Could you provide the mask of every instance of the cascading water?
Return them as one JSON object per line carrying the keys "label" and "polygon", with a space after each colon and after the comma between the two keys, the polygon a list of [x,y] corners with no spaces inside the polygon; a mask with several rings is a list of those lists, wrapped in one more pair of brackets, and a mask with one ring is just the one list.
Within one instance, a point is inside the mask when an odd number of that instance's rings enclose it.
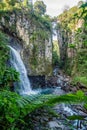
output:
{"label": "cascading water", "polygon": [[15,84],[16,88],[15,91],[17,91],[22,95],[26,94],[27,95],[36,93],[31,89],[29,78],[28,80],[28,78],[26,69],[24,64],[20,56],[20,55],[13,47],[9,46],[11,50],[11,56],[10,60],[11,66],[15,68],[17,72],[18,71],[20,75],[20,81]]}

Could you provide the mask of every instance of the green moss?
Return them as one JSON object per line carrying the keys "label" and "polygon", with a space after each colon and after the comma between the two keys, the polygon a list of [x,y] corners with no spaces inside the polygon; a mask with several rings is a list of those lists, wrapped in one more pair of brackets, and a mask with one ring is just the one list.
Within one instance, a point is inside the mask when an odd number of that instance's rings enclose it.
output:
{"label": "green moss", "polygon": [[59,53],[59,49],[58,42],[57,41],[53,41],[53,50],[52,55],[53,59],[52,57],[53,61],[53,66],[58,65],[59,65],[59,58],[60,60],[59,56],[60,57]]}
{"label": "green moss", "polygon": [[72,81],[72,84],[77,85],[78,82],[84,85],[85,86],[87,86],[87,77],[77,76],[78,77],[74,77]]}
{"label": "green moss", "polygon": [[38,45],[34,44],[33,43],[32,54],[30,57],[30,64],[31,64],[36,67],[38,64],[38,57],[37,59],[38,55]]}
{"label": "green moss", "polygon": [[4,72],[6,69],[6,62],[9,56],[9,49],[6,44],[7,43],[7,39],[6,35],[1,32],[0,33],[0,84],[2,81],[2,77],[3,79]]}
{"label": "green moss", "polygon": [[[43,30],[39,28],[40,29],[36,29],[36,31],[34,31],[30,37],[30,41],[33,42],[34,42],[38,39],[40,39],[39,43],[41,40],[43,43],[43,40],[47,39],[49,34],[48,33],[44,28]],[[41,44],[42,44],[42,43],[41,42]]]}
{"label": "green moss", "polygon": [[45,68],[45,75],[50,76],[51,76],[53,71],[52,66],[52,64],[48,61],[50,60],[46,60],[45,63],[46,63]]}
{"label": "green moss", "polygon": [[66,73],[67,73],[72,76],[72,84],[76,85],[78,82],[86,86],[87,86],[87,49],[86,48],[84,49],[80,48],[82,49],[78,50],[76,57],[73,58],[75,59],[70,59],[72,58],[68,59],[66,66],[66,71],[65,69]]}
{"label": "green moss", "polygon": [[4,89],[3,88],[5,89],[5,87],[10,87],[12,83],[12,82],[17,81],[19,81],[19,74],[18,71],[17,73],[15,69],[8,67],[7,60],[8,62],[9,56],[9,47],[7,46],[8,44],[8,39],[7,35],[6,35],[0,31],[0,89]]}
{"label": "green moss", "polygon": [[10,28],[11,32],[16,32],[16,26],[14,25],[13,24]]}
{"label": "green moss", "polygon": [[[41,73],[41,70],[43,74],[43,68],[45,68],[43,64],[44,64],[46,63],[43,63],[45,58],[45,41],[49,39],[51,28],[51,23],[50,18],[48,18],[45,16],[41,17],[43,16],[38,16],[33,12],[29,11],[29,9],[25,7],[24,8],[23,10],[19,9],[15,7],[14,6],[12,10],[5,10],[1,11],[3,15],[0,17],[4,17],[5,19],[5,25],[4,30],[7,29],[7,32],[14,35],[15,34],[19,39],[20,37],[19,32],[17,32],[15,22],[16,22],[18,21],[14,21],[14,23],[9,24],[9,18],[14,14],[16,18],[16,16],[20,17],[20,15],[22,20],[26,15],[26,20],[29,22],[30,21],[31,26],[28,31],[29,39],[28,53],[29,55],[28,64],[31,66],[29,66],[34,73],[34,75],[37,70]],[[24,41],[23,37],[22,40]],[[17,19],[15,19],[15,20],[19,20]],[[42,69],[41,67],[42,65]],[[25,42],[26,44],[26,41]]]}
{"label": "green moss", "polygon": [[[4,33],[0,32],[0,63],[2,63],[6,62],[6,61],[8,58],[9,49],[7,45],[6,45],[8,41],[8,39],[6,35]],[[0,64],[1,67],[3,65],[1,64]]]}

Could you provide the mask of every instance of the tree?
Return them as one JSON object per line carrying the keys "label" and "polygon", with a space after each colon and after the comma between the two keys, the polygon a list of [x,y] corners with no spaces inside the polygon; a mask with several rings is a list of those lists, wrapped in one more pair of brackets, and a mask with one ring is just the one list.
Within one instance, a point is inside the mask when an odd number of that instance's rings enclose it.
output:
{"label": "tree", "polygon": [[34,9],[36,12],[37,13],[40,15],[44,15],[46,11],[46,6],[43,1],[37,0],[34,4]]}
{"label": "tree", "polygon": [[5,2],[7,6],[8,5],[14,6],[16,2],[17,3],[19,1],[15,0],[4,0],[4,4]]}

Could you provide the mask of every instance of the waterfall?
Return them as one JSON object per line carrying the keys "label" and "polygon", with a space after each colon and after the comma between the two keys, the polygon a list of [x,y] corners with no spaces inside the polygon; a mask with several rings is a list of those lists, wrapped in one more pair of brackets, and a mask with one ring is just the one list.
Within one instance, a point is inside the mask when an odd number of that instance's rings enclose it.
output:
{"label": "waterfall", "polygon": [[24,64],[22,60],[20,55],[13,47],[9,46],[11,50],[11,56],[10,60],[11,66],[15,68],[17,72],[18,71],[20,75],[20,81],[16,83],[15,84],[15,91],[19,92],[21,95],[27,94],[27,95],[36,93],[31,89],[31,87],[30,82],[28,78],[26,69]]}

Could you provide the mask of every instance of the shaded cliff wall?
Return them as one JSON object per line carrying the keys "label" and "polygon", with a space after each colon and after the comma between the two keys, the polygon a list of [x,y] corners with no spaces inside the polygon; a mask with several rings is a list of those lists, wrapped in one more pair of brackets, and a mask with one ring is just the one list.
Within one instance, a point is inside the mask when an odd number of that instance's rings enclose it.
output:
{"label": "shaded cliff wall", "polygon": [[77,6],[75,6],[69,9],[65,9],[62,14],[59,15],[56,20],[57,24],[56,28],[57,32],[58,44],[59,44],[60,52],[60,59],[62,63],[62,65],[64,65],[67,59],[68,58],[72,58],[74,57],[76,53],[75,51],[75,47],[78,48],[77,45],[79,41],[77,37],[76,36],[78,32],[78,28],[79,30],[83,25],[83,19],[81,17],[83,11],[81,7],[80,9],[78,4]]}
{"label": "shaded cliff wall", "polygon": [[68,30],[66,30],[60,26],[60,25],[58,22],[57,29],[57,38],[59,47],[60,57],[61,64],[64,65],[67,57],[67,50],[69,39],[69,35],[67,31]]}
{"label": "shaded cliff wall", "polygon": [[63,64],[64,64],[67,58],[73,58],[75,56],[76,52],[75,47],[74,49],[74,44],[76,47],[76,41],[77,43],[76,38],[77,40],[76,33],[77,35],[77,30],[82,27],[83,21],[84,20],[77,20],[79,21],[75,24],[74,25],[74,29],[69,28],[68,25],[69,24],[70,24],[69,22],[66,26],[66,28],[64,28],[61,23],[62,22],[58,22],[57,27],[57,38],[59,46],[60,54],[60,59],[62,63]]}

